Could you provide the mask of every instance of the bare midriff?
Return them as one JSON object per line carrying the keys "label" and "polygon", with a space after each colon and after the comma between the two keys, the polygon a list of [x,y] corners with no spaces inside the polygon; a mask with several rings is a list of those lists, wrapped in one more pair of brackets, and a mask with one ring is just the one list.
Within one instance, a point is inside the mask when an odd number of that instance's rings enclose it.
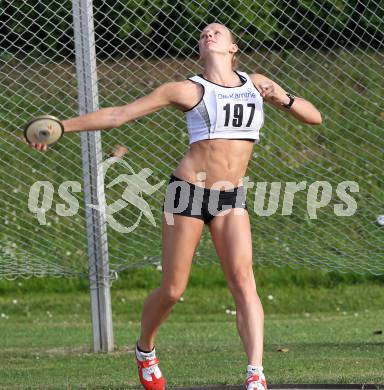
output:
{"label": "bare midriff", "polygon": [[[217,139],[199,141],[191,144],[187,153],[176,168],[173,173],[176,177],[202,187],[224,190],[241,186],[245,175],[252,152],[254,143],[246,140]],[[220,183],[222,181],[227,183]]]}

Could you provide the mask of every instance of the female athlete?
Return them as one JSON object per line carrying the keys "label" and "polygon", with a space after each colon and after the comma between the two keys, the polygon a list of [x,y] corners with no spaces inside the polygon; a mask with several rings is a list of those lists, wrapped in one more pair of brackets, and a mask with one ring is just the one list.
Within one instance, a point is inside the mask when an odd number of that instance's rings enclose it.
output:
{"label": "female athlete", "polygon": [[[262,365],[264,313],[256,288],[252,265],[252,245],[250,224],[242,180],[246,172],[254,144],[259,138],[259,131],[263,124],[263,101],[268,103],[307,124],[317,125],[322,121],[320,112],[307,100],[289,94],[275,82],[260,74],[248,74],[233,70],[234,58],[238,48],[229,29],[219,23],[212,23],[202,30],[199,42],[200,57],[204,65],[203,73],[183,81],[165,83],[149,94],[126,105],[101,109],[96,112],[63,121],[65,133],[115,128],[125,123],[157,111],[166,106],[173,106],[185,113],[189,135],[189,150],[172,174],[165,198],[162,225],[162,278],[160,286],[149,295],[144,304],[141,321],[141,332],[136,347],[136,355],[140,379],[145,389],[160,390],[165,389],[165,381],[160,370],[154,347],[156,333],[186,288],[194,254],[200,239],[204,226],[208,227],[236,306],[236,316],[237,328],[248,359],[245,387],[249,390],[266,390],[266,383]],[[41,144],[31,144],[34,148],[45,151],[48,146]]]}

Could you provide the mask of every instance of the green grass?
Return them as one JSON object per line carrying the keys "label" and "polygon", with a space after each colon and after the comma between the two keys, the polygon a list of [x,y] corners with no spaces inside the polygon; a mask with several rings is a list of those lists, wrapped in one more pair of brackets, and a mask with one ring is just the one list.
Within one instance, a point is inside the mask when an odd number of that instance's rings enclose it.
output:
{"label": "green grass", "polygon": [[[152,268],[144,268],[123,276],[112,286],[112,297],[115,343],[115,351],[110,354],[91,354],[92,339],[89,308],[89,295],[83,282],[60,280],[31,280],[0,283],[0,333],[1,337],[0,360],[0,389],[108,389],[139,388],[133,356],[133,346],[138,335],[140,315],[143,302],[148,292],[158,284],[160,273]],[[256,269],[258,289],[265,311],[265,342],[264,367],[270,384],[293,383],[384,383],[384,336],[373,332],[383,330],[384,314],[382,304],[384,297],[383,281],[379,278],[314,272],[265,269]],[[170,387],[222,384],[242,384],[246,359],[236,330],[235,317],[225,312],[235,308],[219,267],[203,267],[195,266],[183,302],[178,303],[169,319],[159,331],[157,346],[163,371]],[[287,348],[289,352],[278,352],[282,348]]]}
{"label": "green grass", "polygon": [[[257,278],[258,287],[264,290],[273,289],[277,286],[288,285],[292,288],[321,288],[325,289],[360,284],[382,285],[384,281],[384,275],[361,274],[349,272],[345,273],[334,271],[324,271],[304,269],[303,268],[254,266],[254,271]],[[46,277],[42,278],[35,278],[11,280],[0,279],[0,294],[11,294],[15,293],[22,294],[33,292],[57,292],[61,293],[79,291],[87,292],[89,288],[87,279],[81,278],[72,278],[66,279]],[[161,275],[153,266],[144,266],[137,268],[133,268],[119,273],[116,281],[112,285],[114,289],[152,289],[157,287],[160,281]],[[196,262],[192,270],[189,281],[189,286],[201,288],[220,287],[227,287],[221,268],[216,265]]]}

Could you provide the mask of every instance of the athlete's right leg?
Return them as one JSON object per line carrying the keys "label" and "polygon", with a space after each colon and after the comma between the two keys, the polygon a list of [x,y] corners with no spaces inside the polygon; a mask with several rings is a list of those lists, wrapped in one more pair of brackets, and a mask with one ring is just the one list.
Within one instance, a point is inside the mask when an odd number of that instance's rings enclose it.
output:
{"label": "athlete's right leg", "polygon": [[160,287],[152,292],[145,301],[141,321],[141,333],[138,342],[138,346],[145,351],[151,351],[153,348],[156,334],[160,326],[167,318],[173,306],[179,299],[182,295],[187,285],[191,268],[193,257],[201,236],[204,226],[203,220],[193,217],[178,215],[173,215],[174,225],[168,224],[163,213],[162,230],[162,279]]}

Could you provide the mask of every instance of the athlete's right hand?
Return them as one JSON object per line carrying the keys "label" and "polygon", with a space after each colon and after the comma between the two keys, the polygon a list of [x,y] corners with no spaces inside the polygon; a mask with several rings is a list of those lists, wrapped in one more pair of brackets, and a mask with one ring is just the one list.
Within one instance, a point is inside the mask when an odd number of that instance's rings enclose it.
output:
{"label": "athlete's right hand", "polygon": [[22,141],[30,147],[37,150],[41,151],[46,152],[48,148],[48,145],[46,144],[36,144],[28,143],[24,136],[22,139]]}

